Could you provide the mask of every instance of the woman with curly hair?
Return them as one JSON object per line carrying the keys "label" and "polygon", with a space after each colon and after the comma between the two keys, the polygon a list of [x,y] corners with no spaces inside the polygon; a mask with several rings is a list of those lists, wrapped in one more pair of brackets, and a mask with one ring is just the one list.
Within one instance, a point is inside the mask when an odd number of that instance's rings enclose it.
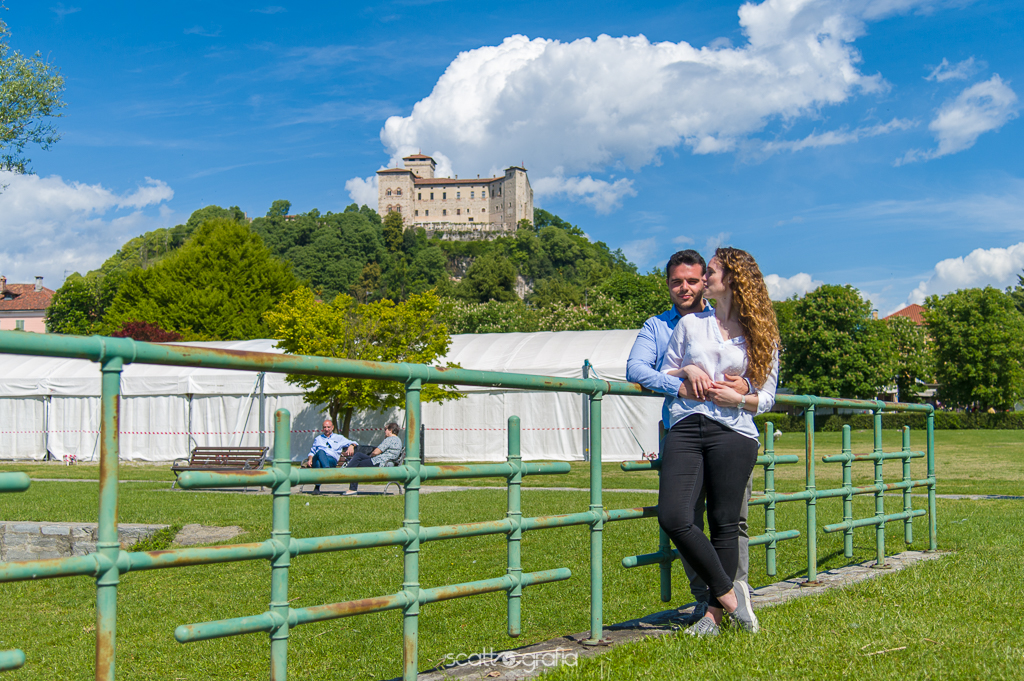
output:
{"label": "woman with curly hair", "polygon": [[[707,614],[686,632],[700,636],[718,635],[724,610],[744,629],[755,633],[760,627],[751,605],[749,589],[743,581],[734,581],[738,557],[738,525],[741,504],[760,446],[753,416],[774,406],[780,341],[775,314],[761,273],[754,259],[745,251],[732,248],[719,248],[707,266],[704,295],[715,300],[715,308],[684,316],[673,331],[662,371],[687,380],[695,399],[675,398],[669,406],[670,428],[664,444],[659,493],[659,523],[688,562],[710,587],[711,598]],[[710,541],[695,523],[694,504],[703,487],[706,492]],[[723,383],[725,374],[746,376],[755,390],[744,396]]]}

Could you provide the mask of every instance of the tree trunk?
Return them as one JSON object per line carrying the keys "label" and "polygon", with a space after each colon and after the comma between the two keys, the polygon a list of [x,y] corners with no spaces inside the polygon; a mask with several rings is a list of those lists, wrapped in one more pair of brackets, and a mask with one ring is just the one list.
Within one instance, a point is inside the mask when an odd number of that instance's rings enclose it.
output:
{"label": "tree trunk", "polygon": [[338,430],[339,416],[340,406],[337,401],[331,400],[328,405],[329,416],[333,424],[336,432]]}
{"label": "tree trunk", "polygon": [[345,415],[343,427],[341,432],[346,438],[350,438],[349,434],[352,416],[354,411],[353,407],[350,406],[345,409]]}

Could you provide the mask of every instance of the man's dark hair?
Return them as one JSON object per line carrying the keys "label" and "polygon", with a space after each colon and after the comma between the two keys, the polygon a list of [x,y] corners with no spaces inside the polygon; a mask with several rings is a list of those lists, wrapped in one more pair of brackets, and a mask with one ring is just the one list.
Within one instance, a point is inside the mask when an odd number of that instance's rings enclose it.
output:
{"label": "man's dark hair", "polygon": [[397,435],[400,432],[400,428],[398,424],[394,422],[386,424],[385,429]]}
{"label": "man's dark hair", "polygon": [[706,263],[703,257],[696,251],[692,249],[687,249],[674,253],[670,258],[666,267],[666,278],[670,277],[672,269],[680,265],[700,265],[702,274],[706,273]]}

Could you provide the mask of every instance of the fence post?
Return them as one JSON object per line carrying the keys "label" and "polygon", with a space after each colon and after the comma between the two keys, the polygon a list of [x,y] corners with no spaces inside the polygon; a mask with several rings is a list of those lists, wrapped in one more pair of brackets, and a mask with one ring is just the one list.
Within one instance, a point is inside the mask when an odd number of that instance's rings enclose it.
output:
{"label": "fence post", "polygon": [[883,452],[882,437],[882,410],[879,408],[874,411],[873,421],[874,453],[879,456],[874,462],[875,483],[876,487],[875,498],[875,515],[878,520],[876,527],[876,564],[871,567],[879,569],[888,567],[885,562],[885,524],[884,493],[881,488],[884,484],[884,474],[883,467],[884,461],[881,457]]}
{"label": "fence post", "polygon": [[290,413],[285,409],[278,409],[275,414],[275,423],[273,469],[278,476],[273,488],[272,517],[272,539],[276,551],[271,563],[271,591],[270,612],[275,616],[276,626],[270,633],[271,645],[271,681],[286,681],[289,631],[289,615],[288,586],[290,562],[290,502],[291,486],[290,473],[291,469],[290,450]]}
{"label": "fence post", "polygon": [[507,574],[513,579],[513,587],[507,593],[508,623],[508,635],[517,638],[521,632],[521,599],[522,593],[521,578],[522,574],[521,557],[522,521],[521,502],[521,489],[522,473],[520,443],[520,419],[516,416],[509,416],[507,440],[508,446],[508,461],[512,470],[508,483],[507,516],[511,522],[511,530],[507,536]]}
{"label": "fence post", "polygon": [[929,551],[937,551],[937,527],[935,469],[934,434],[934,410],[927,413],[926,427],[927,477],[930,481],[928,485],[929,542]]}
{"label": "fence post", "polygon": [[[910,454],[910,429],[908,425],[903,428],[902,451],[905,458],[903,458],[903,482],[909,484],[912,480]],[[904,520],[905,538],[905,543],[912,544],[913,540],[913,517],[908,517]],[[908,485],[903,492],[903,498],[904,512],[908,513],[912,511],[912,502],[911,489]]]}
{"label": "fence post", "polygon": [[[673,548],[669,535],[659,526],[659,553],[664,556],[669,556],[669,558],[661,560],[659,565],[660,579],[660,592],[661,601],[667,603],[671,602],[672,596],[672,583]],[[658,422],[659,435],[659,460],[664,454],[664,441],[666,433],[663,420]],[[660,483],[661,470],[659,465],[658,475]]]}
{"label": "fence post", "polygon": [[765,467],[764,476],[765,474],[764,493],[770,499],[765,508],[765,533],[773,536],[766,546],[766,571],[768,576],[775,576],[777,570],[776,561],[777,541],[774,537],[775,529],[775,519],[776,503],[774,498],[775,488],[774,422],[767,422],[765,432],[765,454],[769,460]]}
{"label": "fence post", "polygon": [[416,681],[418,674],[418,617],[420,609],[419,559],[420,541],[420,529],[419,506],[421,457],[419,436],[421,419],[420,399],[421,395],[421,379],[411,379],[406,384],[406,406],[407,420],[405,465],[410,469],[410,477],[406,483],[404,528],[407,534],[407,542],[404,548],[404,568],[403,591],[407,600],[403,610],[403,639],[404,681]]}
{"label": "fence post", "polygon": [[590,638],[582,643],[586,645],[598,645],[603,643],[603,570],[602,535],[603,530],[602,477],[602,417],[601,410],[603,394],[599,392],[593,395],[590,400],[590,511],[594,518],[590,527],[591,567],[591,609]]}
{"label": "fence post", "polygon": [[[845,458],[842,463],[842,487],[848,490],[852,487],[852,455],[851,428],[848,424],[843,426],[842,435],[842,454]],[[843,521],[848,523],[853,521],[853,494],[849,490],[843,497]],[[852,527],[844,529],[844,557],[853,558],[853,547],[854,531]]]}
{"label": "fence post", "polygon": [[95,677],[97,681],[114,681],[116,664],[116,642],[117,590],[119,582],[119,571],[117,561],[120,550],[117,513],[118,495],[120,378],[124,362],[120,356],[103,359],[101,369],[101,437],[97,552],[110,566],[101,572],[96,581],[97,589],[96,659]]}
{"label": "fence post", "polygon": [[809,493],[806,503],[807,559],[807,579],[803,584],[809,586],[817,586],[816,535],[816,495],[814,445],[815,405],[811,404],[806,407],[805,412],[805,491]]}

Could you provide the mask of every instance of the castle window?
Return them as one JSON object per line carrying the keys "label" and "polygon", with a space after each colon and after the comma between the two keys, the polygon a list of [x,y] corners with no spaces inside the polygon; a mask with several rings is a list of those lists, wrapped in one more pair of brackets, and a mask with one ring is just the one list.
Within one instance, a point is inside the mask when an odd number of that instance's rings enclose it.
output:
{"label": "castle window", "polygon": [[402,195],[402,191],[401,189],[397,189],[395,193],[397,197]]}
{"label": "castle window", "polygon": [[398,205],[396,206],[395,207],[395,211],[399,213],[401,213],[401,207],[402,206]]}
{"label": "castle window", "polygon": [[469,217],[468,220],[469,222],[473,222],[474,220],[474,218],[473,217]]}
{"label": "castle window", "polygon": [[417,200],[422,200],[422,193],[417,193]]}
{"label": "castle window", "polygon": [[414,210],[414,216],[419,216],[419,212],[418,210]]}
{"label": "castle window", "polygon": [[443,192],[442,195],[442,200],[446,200],[446,192]]}
{"label": "castle window", "polygon": [[386,196],[391,196],[392,194],[392,192],[390,188],[388,188],[385,193]]}
{"label": "castle window", "polygon": [[461,215],[461,209],[456,209],[456,215]]}
{"label": "castle window", "polygon": [[432,191],[430,194],[430,200],[434,200],[434,194]]}
{"label": "castle window", "polygon": [[456,198],[459,199],[461,198],[461,192],[456,192]]}
{"label": "castle window", "polygon": [[470,192],[470,197],[471,199],[475,198],[475,192],[473,191]]}
{"label": "castle window", "polygon": [[481,192],[481,197],[482,199],[486,199],[487,197],[486,192],[487,191],[483,190]]}
{"label": "castle window", "polygon": [[444,209],[442,211],[442,216],[446,216],[447,215],[447,211],[448,210]]}
{"label": "castle window", "polygon": [[425,210],[425,216],[429,216],[429,210]]}

